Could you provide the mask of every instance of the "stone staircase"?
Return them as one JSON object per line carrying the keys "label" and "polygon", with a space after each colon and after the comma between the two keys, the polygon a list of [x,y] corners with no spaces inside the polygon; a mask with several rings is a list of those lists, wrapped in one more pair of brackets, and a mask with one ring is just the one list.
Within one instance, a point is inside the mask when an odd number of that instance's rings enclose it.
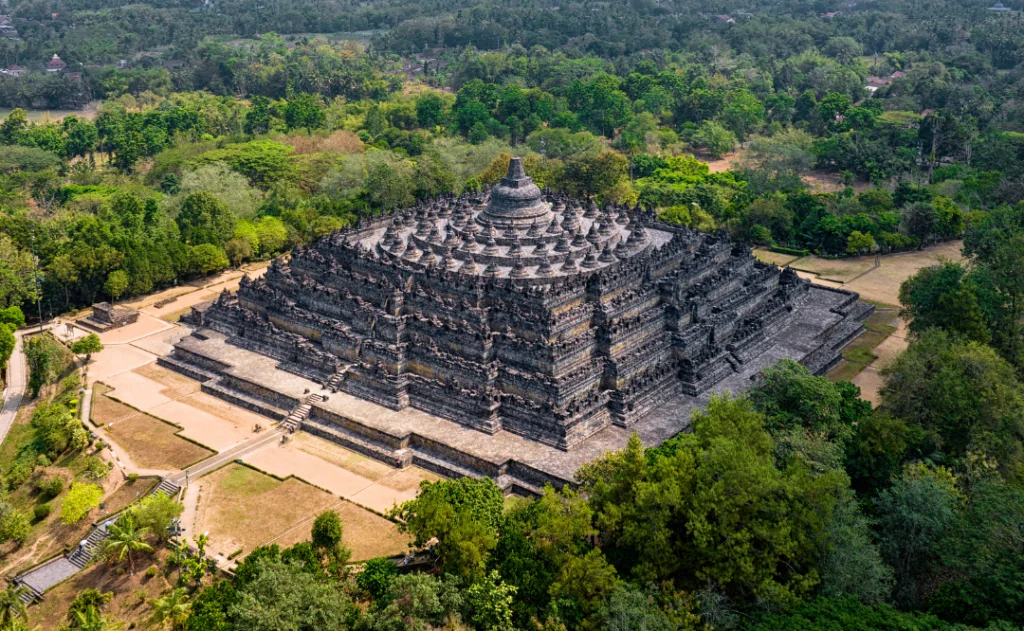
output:
{"label": "stone staircase", "polygon": [[342,382],[343,382],[350,367],[349,365],[344,365],[328,379],[324,387],[334,392],[338,392]]}
{"label": "stone staircase", "polygon": [[293,432],[301,428],[302,423],[309,417],[313,404],[323,401],[326,397],[315,393],[307,395],[302,403],[293,409],[285,419],[281,422],[281,426],[289,432]]}
{"label": "stone staircase", "polygon": [[[27,604],[43,599],[43,593],[48,589],[73,576],[85,568],[95,555],[102,551],[103,543],[109,536],[105,523],[116,521],[118,514],[113,514],[104,519],[103,523],[94,527],[83,541],[77,543],[73,552],[56,557],[14,578],[12,582],[27,589],[19,598]],[[170,497],[175,496],[180,489],[179,485],[169,479],[163,479],[147,496],[162,491]]]}

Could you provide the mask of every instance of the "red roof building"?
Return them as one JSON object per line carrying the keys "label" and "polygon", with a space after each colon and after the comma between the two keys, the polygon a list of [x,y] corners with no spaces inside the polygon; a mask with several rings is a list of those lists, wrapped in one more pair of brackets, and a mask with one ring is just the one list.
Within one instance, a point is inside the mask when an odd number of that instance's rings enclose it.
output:
{"label": "red roof building", "polygon": [[54,54],[51,60],[48,61],[46,65],[46,70],[49,72],[60,72],[66,69],[67,65],[63,60],[61,60],[57,54]]}

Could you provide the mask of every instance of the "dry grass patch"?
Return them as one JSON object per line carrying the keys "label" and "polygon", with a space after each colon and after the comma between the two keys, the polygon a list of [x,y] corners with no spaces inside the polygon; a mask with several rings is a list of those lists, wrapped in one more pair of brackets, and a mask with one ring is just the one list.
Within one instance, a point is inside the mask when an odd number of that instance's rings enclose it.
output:
{"label": "dry grass patch", "polygon": [[[240,548],[248,551],[286,533],[337,501],[331,494],[294,478],[282,481],[244,465],[231,464],[201,479],[200,497],[195,528],[197,532],[208,531],[216,551],[229,554]],[[309,537],[310,522],[303,530],[302,537]]]}
{"label": "dry grass patch", "polygon": [[113,389],[103,384],[97,383],[93,389],[93,398],[90,413],[90,417],[93,423],[98,426],[105,426],[109,423],[114,423],[139,413],[135,409],[112,399],[105,394]]}
{"label": "dry grass patch", "polygon": [[765,249],[753,249],[753,254],[758,261],[775,265],[781,267],[789,265],[801,257],[775,252]]}
{"label": "dry grass patch", "polygon": [[823,279],[846,284],[861,274],[874,268],[875,257],[862,257],[842,259],[824,259],[813,255],[809,255],[791,263],[794,269],[816,274]]}
{"label": "dry grass patch", "polygon": [[278,142],[295,147],[295,155],[300,155],[323,152],[333,154],[352,154],[362,152],[365,144],[352,132],[343,130],[337,130],[326,136],[317,134],[311,135],[297,134],[278,138]]}
{"label": "dry grass patch", "polygon": [[162,367],[155,363],[151,363],[138,368],[132,371],[137,374],[160,384],[164,388],[159,392],[170,399],[176,399],[198,391],[200,387],[200,383],[185,376]]}
{"label": "dry grass patch", "polygon": [[[400,533],[394,523],[370,511],[348,501],[344,501],[330,508],[339,515],[343,525],[343,543],[353,551],[351,561],[356,562],[378,557],[390,557],[406,553],[412,540],[411,535]],[[283,547],[309,540],[312,523],[312,518],[306,522],[298,525],[273,542]]]}
{"label": "dry grass patch", "polygon": [[139,466],[145,468],[172,470],[182,469],[215,453],[177,435],[179,428],[144,413],[136,413],[135,415],[114,423],[108,430],[116,442],[128,452],[129,457]]}

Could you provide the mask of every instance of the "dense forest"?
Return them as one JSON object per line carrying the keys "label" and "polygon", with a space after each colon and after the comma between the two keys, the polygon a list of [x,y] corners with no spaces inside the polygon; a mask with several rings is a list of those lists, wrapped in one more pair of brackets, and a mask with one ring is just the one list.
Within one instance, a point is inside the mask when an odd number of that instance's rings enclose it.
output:
{"label": "dense forest", "polygon": [[[309,543],[258,549],[245,558],[232,579],[212,582],[200,567],[168,595],[166,625],[191,631],[380,629],[566,630],[1011,629],[1024,627],[1024,215],[1024,17],[971,0],[631,2],[412,0],[236,0],[127,2],[10,0],[3,10],[16,34],[0,39],[1,74],[0,106],[12,108],[0,125],[0,362],[11,356],[14,329],[39,312],[45,318],[151,291],[284,253],[364,218],[444,195],[484,189],[498,181],[512,155],[523,155],[527,172],[543,187],[657,210],[663,219],[784,252],[836,257],[907,250],[963,237],[966,262],[924,269],[902,286],[899,300],[910,325],[911,346],[884,370],[881,406],[874,411],[850,382],[834,383],[782,362],[745,398],[717,398],[693,419],[691,432],[649,449],[638,441],[580,469],[575,488],[507,501],[489,479],[431,482],[393,514],[420,545],[434,546],[429,571],[399,573],[391,561],[373,560],[353,574],[335,522],[318,518]],[[3,469],[3,487],[14,492],[39,463],[80,447],[70,394],[37,412],[38,446]],[[0,499],[0,539],[16,539],[29,522]],[[89,594],[69,629],[108,629]],[[54,121],[30,111],[47,108],[82,110]],[[13,631],[22,621],[0,611],[0,626]],[[67,67],[43,70],[55,53]]]}

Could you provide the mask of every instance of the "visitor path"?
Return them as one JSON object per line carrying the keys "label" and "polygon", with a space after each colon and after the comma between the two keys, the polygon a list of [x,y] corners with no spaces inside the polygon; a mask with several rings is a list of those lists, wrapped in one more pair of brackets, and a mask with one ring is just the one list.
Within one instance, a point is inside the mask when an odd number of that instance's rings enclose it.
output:
{"label": "visitor path", "polygon": [[47,324],[42,327],[33,327],[29,329],[23,329],[15,332],[16,343],[15,348],[8,363],[7,388],[0,417],[0,444],[5,439],[17,415],[27,389],[28,377],[27,365],[23,349],[24,336],[51,328],[52,324]]}

